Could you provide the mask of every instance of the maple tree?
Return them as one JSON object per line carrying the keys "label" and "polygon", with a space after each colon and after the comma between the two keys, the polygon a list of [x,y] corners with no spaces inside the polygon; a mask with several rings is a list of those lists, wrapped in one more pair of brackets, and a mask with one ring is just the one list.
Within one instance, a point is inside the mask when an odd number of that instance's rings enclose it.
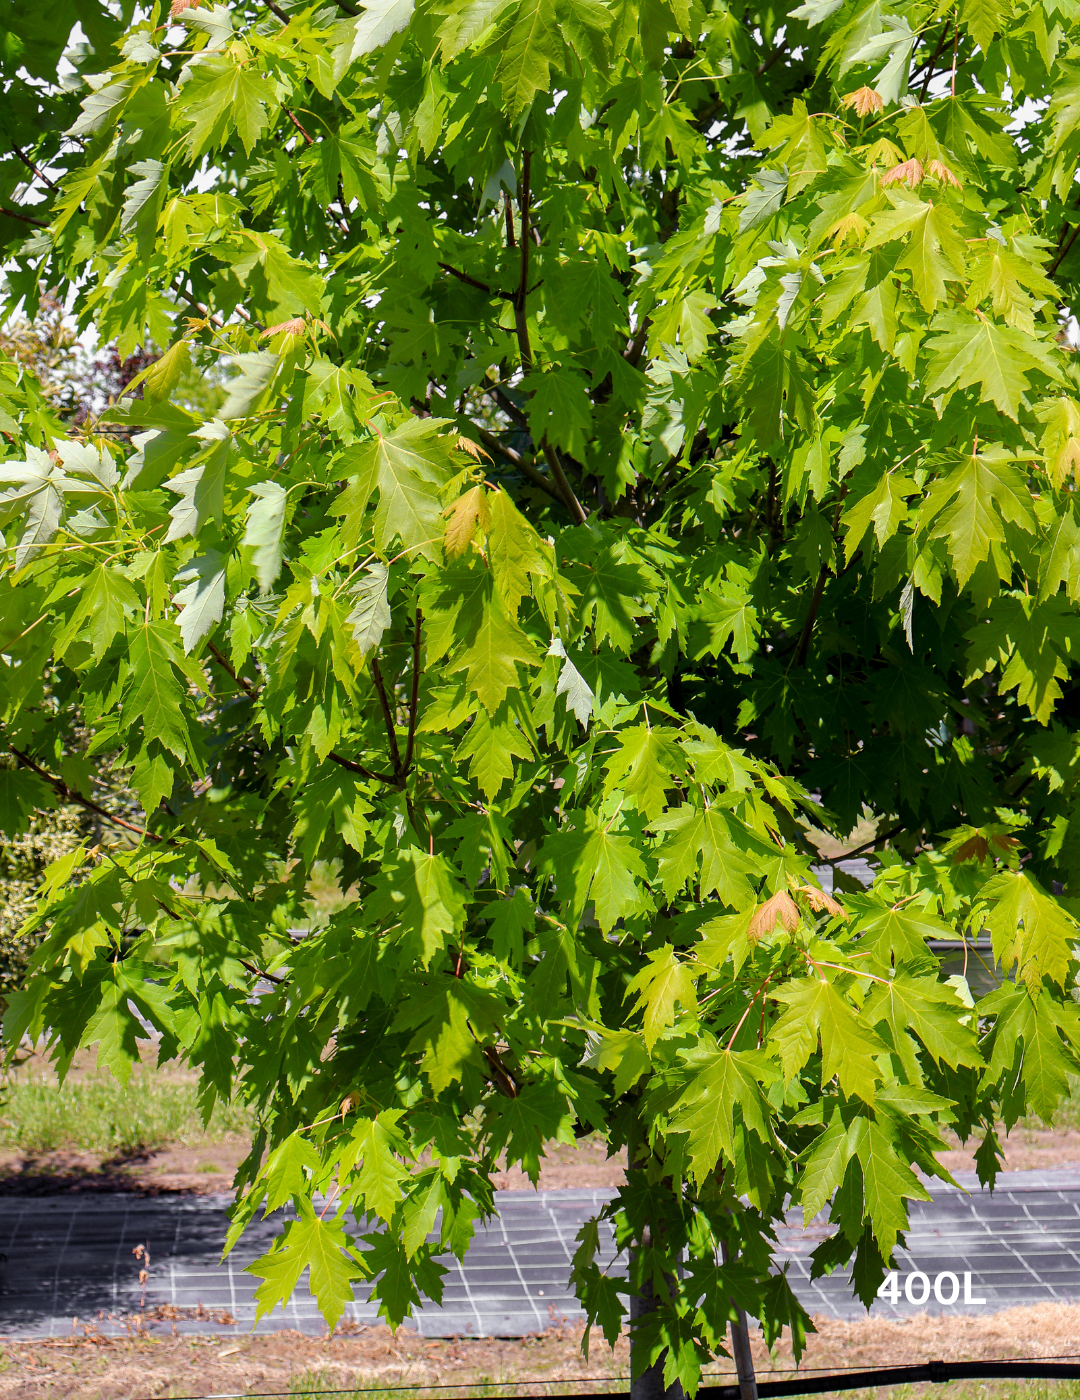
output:
{"label": "maple tree", "polygon": [[[41,154],[52,174],[10,254],[9,299],[30,311],[50,287],[125,358],[149,342],[167,348],[115,405],[70,433],[25,370],[0,364],[4,742],[18,767],[0,772],[7,835],[55,799],[87,804],[96,763],[127,775],[144,815],[113,814],[131,844],[77,850],[49,867],[30,928],[45,935],[4,1023],[8,1043],[47,1038],[62,1071],[83,1044],[125,1078],[145,1022],[201,1076],[203,1106],[240,1095],[260,1125],[240,1175],[229,1246],[258,1211],[296,1210],[255,1271],[265,1311],[307,1279],[332,1325],[364,1279],[392,1324],[441,1288],[440,1253],[465,1250],[503,1159],[537,1177],[545,1143],[595,1131],[630,1155],[629,1179],[606,1210],[630,1277],[599,1267],[597,1221],[581,1232],[573,1285],[609,1341],[634,1307],[634,1370],[692,1392],[737,1307],[801,1345],[809,1322],[772,1260],[773,1227],[791,1201],[837,1225],[813,1256],[817,1273],[845,1264],[869,1303],[937,1161],[946,1128],[975,1143],[981,1177],[992,1183],[1002,1155],[997,1125],[1052,1112],[1077,1068],[1078,690],[1080,379],[1058,319],[1078,288],[1080,23],[1064,3],[811,1],[790,11],[687,0],[395,0],[185,6],[180,0],[80,58],[82,112]],[[872,820],[873,885],[820,887],[814,831],[839,835]],[[965,976],[945,978],[929,942],[986,930],[1006,980],[976,1001]],[[179,382],[231,370],[226,403],[206,415],[176,401]],[[311,918],[305,891],[327,861],[342,894],[334,913]]]}

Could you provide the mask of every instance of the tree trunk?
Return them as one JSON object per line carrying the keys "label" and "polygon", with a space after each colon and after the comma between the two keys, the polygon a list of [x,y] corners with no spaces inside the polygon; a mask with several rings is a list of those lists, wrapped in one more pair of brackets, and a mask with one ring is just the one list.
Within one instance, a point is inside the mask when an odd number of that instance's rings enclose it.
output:
{"label": "tree trunk", "polygon": [[[737,1318],[729,1323],[733,1357],[735,1362],[741,1400],[759,1400],[745,1311],[733,1304]],[[721,1258],[725,1264],[728,1260],[728,1249],[721,1243]]]}
{"label": "tree trunk", "polygon": [[[676,1381],[671,1387],[665,1388],[663,1376],[666,1352],[638,1377],[631,1381],[630,1400],[684,1400],[684,1392],[680,1381]],[[630,1296],[630,1315],[632,1321],[656,1311],[661,1300],[657,1297],[651,1279],[642,1285],[640,1296]],[[667,1285],[672,1295],[675,1290],[675,1279],[671,1276],[666,1276]],[[631,1332],[631,1349],[633,1354],[635,1335]],[[648,1245],[649,1241],[647,1235],[642,1244]]]}

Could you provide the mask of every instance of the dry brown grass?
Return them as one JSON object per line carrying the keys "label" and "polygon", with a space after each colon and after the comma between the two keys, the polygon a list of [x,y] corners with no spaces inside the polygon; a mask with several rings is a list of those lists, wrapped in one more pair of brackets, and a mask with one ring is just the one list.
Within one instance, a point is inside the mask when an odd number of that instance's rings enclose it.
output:
{"label": "dry brown grass", "polygon": [[[189,1337],[168,1335],[167,1324],[157,1337],[143,1334],[134,1319],[129,1337],[110,1339],[82,1332],[68,1339],[3,1344],[0,1400],[118,1400],[122,1397],[196,1396],[350,1389],[386,1392],[405,1384],[433,1393],[437,1387],[459,1387],[445,1394],[455,1397],[518,1386],[564,1393],[586,1393],[617,1388],[628,1373],[628,1343],[621,1339],[613,1356],[597,1336],[588,1362],[581,1352],[581,1328],[563,1325],[540,1336],[518,1339],[425,1339],[403,1329],[395,1335],[383,1327],[359,1329],[352,1335],[318,1339],[286,1331],[269,1336]],[[1045,1304],[986,1316],[915,1317],[899,1321],[865,1320],[845,1323],[819,1317],[802,1365],[815,1370],[864,1369],[926,1361],[1058,1356],[1080,1353],[1080,1306]],[[783,1342],[771,1356],[757,1338],[753,1348],[760,1380],[793,1367],[789,1346]],[[718,1379],[731,1377],[731,1367],[722,1361],[716,1368]],[[979,1395],[1000,1393],[1001,1387],[977,1387]],[[603,1386],[586,1386],[585,1377],[602,1378]]]}

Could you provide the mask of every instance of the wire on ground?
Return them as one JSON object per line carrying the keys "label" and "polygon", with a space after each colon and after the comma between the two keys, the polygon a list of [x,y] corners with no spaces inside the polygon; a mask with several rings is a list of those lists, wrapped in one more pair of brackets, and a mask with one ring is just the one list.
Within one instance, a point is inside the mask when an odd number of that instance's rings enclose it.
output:
{"label": "wire on ground", "polygon": [[[971,1361],[947,1362],[940,1360],[903,1366],[865,1370],[838,1368],[825,1375],[802,1372],[799,1380],[758,1383],[758,1400],[770,1400],[842,1390],[856,1390],[922,1382],[945,1383],[956,1380],[985,1379],[999,1377],[1018,1379],[1080,1379],[1080,1356],[1067,1359],[1032,1358],[1001,1361]],[[305,1397],[383,1395],[389,1392],[477,1390],[487,1393],[494,1387],[472,1383],[442,1385],[419,1382],[414,1385],[362,1388],[358,1387],[280,1392],[242,1392],[180,1397],[176,1400],[305,1400]],[[741,1400],[739,1384],[701,1386],[697,1393],[698,1400]],[[545,1382],[552,1385],[629,1381],[629,1377],[582,1378],[566,1377]],[[607,1396],[625,1396],[625,1391],[594,1392],[595,1400],[603,1400]],[[497,1389],[535,1383],[530,1381],[498,1383]],[[546,1396],[519,1396],[517,1400],[548,1400]],[[131,1397],[131,1400],[150,1400],[150,1397]]]}

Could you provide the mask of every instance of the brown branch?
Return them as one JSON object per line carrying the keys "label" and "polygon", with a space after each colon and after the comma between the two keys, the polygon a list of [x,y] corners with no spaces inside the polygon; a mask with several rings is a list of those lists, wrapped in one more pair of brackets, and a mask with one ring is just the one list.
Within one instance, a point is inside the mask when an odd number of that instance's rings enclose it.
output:
{"label": "brown branch", "polygon": [[579,523],[585,523],[587,515],[577,498],[564,472],[560,458],[555,448],[545,441],[543,449],[561,496],[572,516]]}
{"label": "brown branch", "polygon": [[420,671],[420,659],[422,620],[422,613],[418,604],[416,610],[413,646],[413,671],[408,716],[408,733],[405,758],[401,774],[402,780],[409,773],[412,764],[418,711],[418,698]]}
{"label": "brown branch", "polygon": [[13,144],[10,148],[22,163],[29,169],[51,189],[54,190],[58,188],[57,184],[47,177],[40,168],[29,159],[19,147]]}
{"label": "brown branch", "polygon": [[481,1050],[484,1057],[493,1072],[495,1082],[505,1095],[511,1098],[517,1097],[520,1092],[520,1086],[510,1070],[502,1063],[495,1049],[489,1046],[482,1046]]}
{"label": "brown branch", "polygon": [[552,482],[525,457],[500,442],[498,438],[480,425],[470,421],[470,425],[479,437],[482,444],[490,451],[498,453],[530,481],[544,491],[554,500],[562,502],[562,498]]}
{"label": "brown branch", "polygon": [[512,204],[509,192],[504,189],[504,207],[507,248],[516,249],[516,241],[514,232]]}
{"label": "brown branch", "polygon": [[633,336],[629,341],[623,353],[623,358],[632,366],[637,367],[646,346],[651,320],[647,316],[643,316],[639,325]]}
{"label": "brown branch", "polygon": [[0,213],[12,218],[26,223],[41,229],[49,229],[49,223],[43,222],[19,211],[4,206],[0,206]]}
{"label": "brown branch", "polygon": [[284,25],[288,25],[290,21],[288,16],[281,10],[273,0],[265,0],[266,5],[271,11]]}
{"label": "brown branch", "polygon": [[868,851],[902,833],[907,829],[904,825],[898,825],[882,835],[876,835],[872,839],[850,851],[831,858],[820,856],[816,858],[822,863],[834,865],[846,860],[852,859]]}
{"label": "brown branch", "polygon": [[[286,106],[282,109],[293,124],[300,133],[305,141],[306,145],[310,145],[314,144],[313,139],[303,126],[290,108]],[[275,9],[275,13],[278,13],[280,18],[280,12]],[[271,5],[271,9],[275,8]]]}
{"label": "brown branch", "polygon": [[1047,276],[1053,276],[1060,264],[1071,249],[1080,231],[1080,223],[1072,229],[1072,233],[1059,252],[1047,272]]}
{"label": "brown branch", "polygon": [[261,970],[253,964],[241,957],[236,960],[246,969],[255,976],[261,979],[265,979],[276,985],[280,985],[288,981],[288,979],[272,974],[265,970]]}
{"label": "brown branch", "polygon": [[529,425],[527,417],[523,410],[516,405],[499,385],[492,385],[487,387],[487,391],[492,396],[507,415],[524,432],[529,433]]}
{"label": "brown branch", "polygon": [[527,323],[526,309],[530,240],[528,236],[531,164],[531,151],[527,150],[523,152],[521,181],[519,188],[520,230],[520,279],[516,298],[514,302],[516,330],[523,372],[527,374],[532,371],[533,359]]}
{"label": "brown branch", "polygon": [[765,74],[780,58],[787,50],[786,40],[776,45],[769,57],[760,65],[756,71],[754,77],[759,78]]}
{"label": "brown branch", "polygon": [[27,755],[9,743],[9,750],[23,766],[31,770],[46,782],[62,797],[125,829],[158,843],[167,843],[165,838],[109,812],[98,804],[71,790],[63,780],[50,774]]}
{"label": "brown branch", "polygon": [[809,611],[800,635],[794,658],[794,666],[799,667],[805,666],[811,638],[817,615],[819,611],[828,574],[828,568],[822,564],[811,601]]}
{"label": "brown branch", "polygon": [[386,690],[377,658],[373,655],[370,664],[371,670],[381,707],[389,744],[395,783],[399,782],[402,766],[393,717],[389,704]]}
{"label": "brown branch", "polygon": [[390,786],[397,786],[397,781],[395,777],[377,773],[331,750],[327,757],[349,771],[355,772],[371,780],[380,782]]}
{"label": "brown branch", "polygon": [[487,284],[478,280],[446,263],[438,262],[438,266],[445,272],[464,283],[491,296],[500,298],[511,302],[515,301],[516,294],[493,289]]}
{"label": "brown branch", "polygon": [[[926,75],[920,97],[920,102],[925,102],[930,81],[933,75],[934,65],[944,47],[949,31],[950,25],[953,21],[951,16],[946,21],[940,36],[936,49],[926,64]],[[919,70],[916,70],[916,77]]]}
{"label": "brown branch", "polygon": [[240,688],[250,697],[254,697],[257,692],[257,688],[252,686],[249,682],[238,674],[223,653],[212,643],[207,643],[207,649],[213,657],[223,668]]}

